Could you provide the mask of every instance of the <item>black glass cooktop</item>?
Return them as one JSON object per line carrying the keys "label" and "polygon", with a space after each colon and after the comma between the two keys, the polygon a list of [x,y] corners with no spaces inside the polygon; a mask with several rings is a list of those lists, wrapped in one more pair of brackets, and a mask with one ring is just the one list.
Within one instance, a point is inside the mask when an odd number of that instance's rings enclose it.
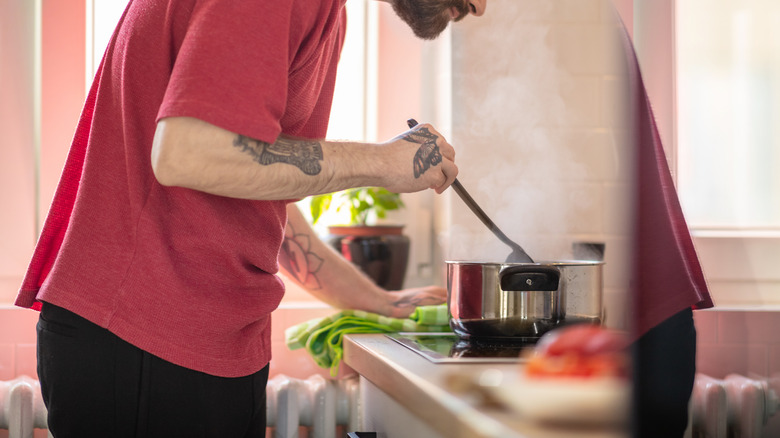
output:
{"label": "black glass cooktop", "polygon": [[534,342],[500,342],[483,340],[479,341],[463,339],[452,333],[393,333],[386,336],[435,363],[516,363],[524,361],[521,352],[534,347]]}

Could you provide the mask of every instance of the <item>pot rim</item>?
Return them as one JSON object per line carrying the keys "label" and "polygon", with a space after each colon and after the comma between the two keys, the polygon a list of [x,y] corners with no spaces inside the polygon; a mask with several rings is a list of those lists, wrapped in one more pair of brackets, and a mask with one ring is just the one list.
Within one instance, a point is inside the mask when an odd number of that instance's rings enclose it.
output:
{"label": "pot rim", "polygon": [[444,262],[450,265],[472,265],[495,266],[592,266],[603,265],[607,262],[602,261],[586,260],[569,260],[547,261],[539,261],[532,263],[520,263],[506,262],[484,261],[462,260],[447,260]]}

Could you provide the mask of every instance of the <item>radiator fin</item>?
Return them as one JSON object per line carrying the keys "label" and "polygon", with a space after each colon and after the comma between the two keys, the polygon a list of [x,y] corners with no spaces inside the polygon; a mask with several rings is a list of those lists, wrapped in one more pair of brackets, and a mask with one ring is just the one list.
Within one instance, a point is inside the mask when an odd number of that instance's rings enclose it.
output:
{"label": "radiator fin", "polygon": [[[266,391],[267,401],[267,426],[273,428],[273,437],[298,438],[300,427],[306,427],[308,438],[336,438],[338,427],[342,427],[348,431],[358,430],[359,421],[358,414],[359,380],[356,376],[340,380],[328,380],[319,375],[314,375],[304,380],[278,375],[269,380]],[[7,429],[9,438],[33,438],[34,429],[47,429],[47,412],[42,400],[39,381],[26,376],[22,376],[13,380],[0,382],[0,429]]]}
{"label": "radiator fin", "polygon": [[729,374],[723,379],[716,379],[710,376],[699,373],[696,376],[691,402],[691,418],[688,436],[695,438],[761,438],[766,421],[778,411],[778,397],[765,380],[753,379],[737,374]]}

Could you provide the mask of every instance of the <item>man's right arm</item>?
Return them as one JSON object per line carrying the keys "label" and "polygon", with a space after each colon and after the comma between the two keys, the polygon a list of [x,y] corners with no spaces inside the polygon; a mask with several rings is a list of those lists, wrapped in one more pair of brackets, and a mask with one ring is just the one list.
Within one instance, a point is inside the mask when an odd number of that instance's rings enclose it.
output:
{"label": "man's right arm", "polygon": [[[272,144],[231,132],[197,119],[185,117],[175,117],[159,120],[155,134],[152,151],[152,166],[156,177],[162,185],[185,187],[227,197],[264,200],[290,199],[362,186],[379,186],[398,192],[414,192],[433,187],[439,194],[450,185],[458,173],[454,161],[454,149],[429,125],[420,126],[385,143],[373,144],[289,138],[281,135]],[[433,148],[438,156],[432,154]]]}

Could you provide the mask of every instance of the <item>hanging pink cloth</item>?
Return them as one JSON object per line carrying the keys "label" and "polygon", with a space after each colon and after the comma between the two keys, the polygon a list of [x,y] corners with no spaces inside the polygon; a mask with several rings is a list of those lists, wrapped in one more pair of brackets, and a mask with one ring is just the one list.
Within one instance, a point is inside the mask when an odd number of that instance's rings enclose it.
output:
{"label": "hanging pink cloth", "polygon": [[635,144],[637,176],[635,191],[635,251],[634,274],[631,289],[634,293],[631,319],[635,335],[639,336],[671,316],[687,308],[706,308],[714,306],[679,201],[645,87],[633,45],[627,33],[623,31],[625,60],[628,64],[629,108],[632,119],[632,133]]}

